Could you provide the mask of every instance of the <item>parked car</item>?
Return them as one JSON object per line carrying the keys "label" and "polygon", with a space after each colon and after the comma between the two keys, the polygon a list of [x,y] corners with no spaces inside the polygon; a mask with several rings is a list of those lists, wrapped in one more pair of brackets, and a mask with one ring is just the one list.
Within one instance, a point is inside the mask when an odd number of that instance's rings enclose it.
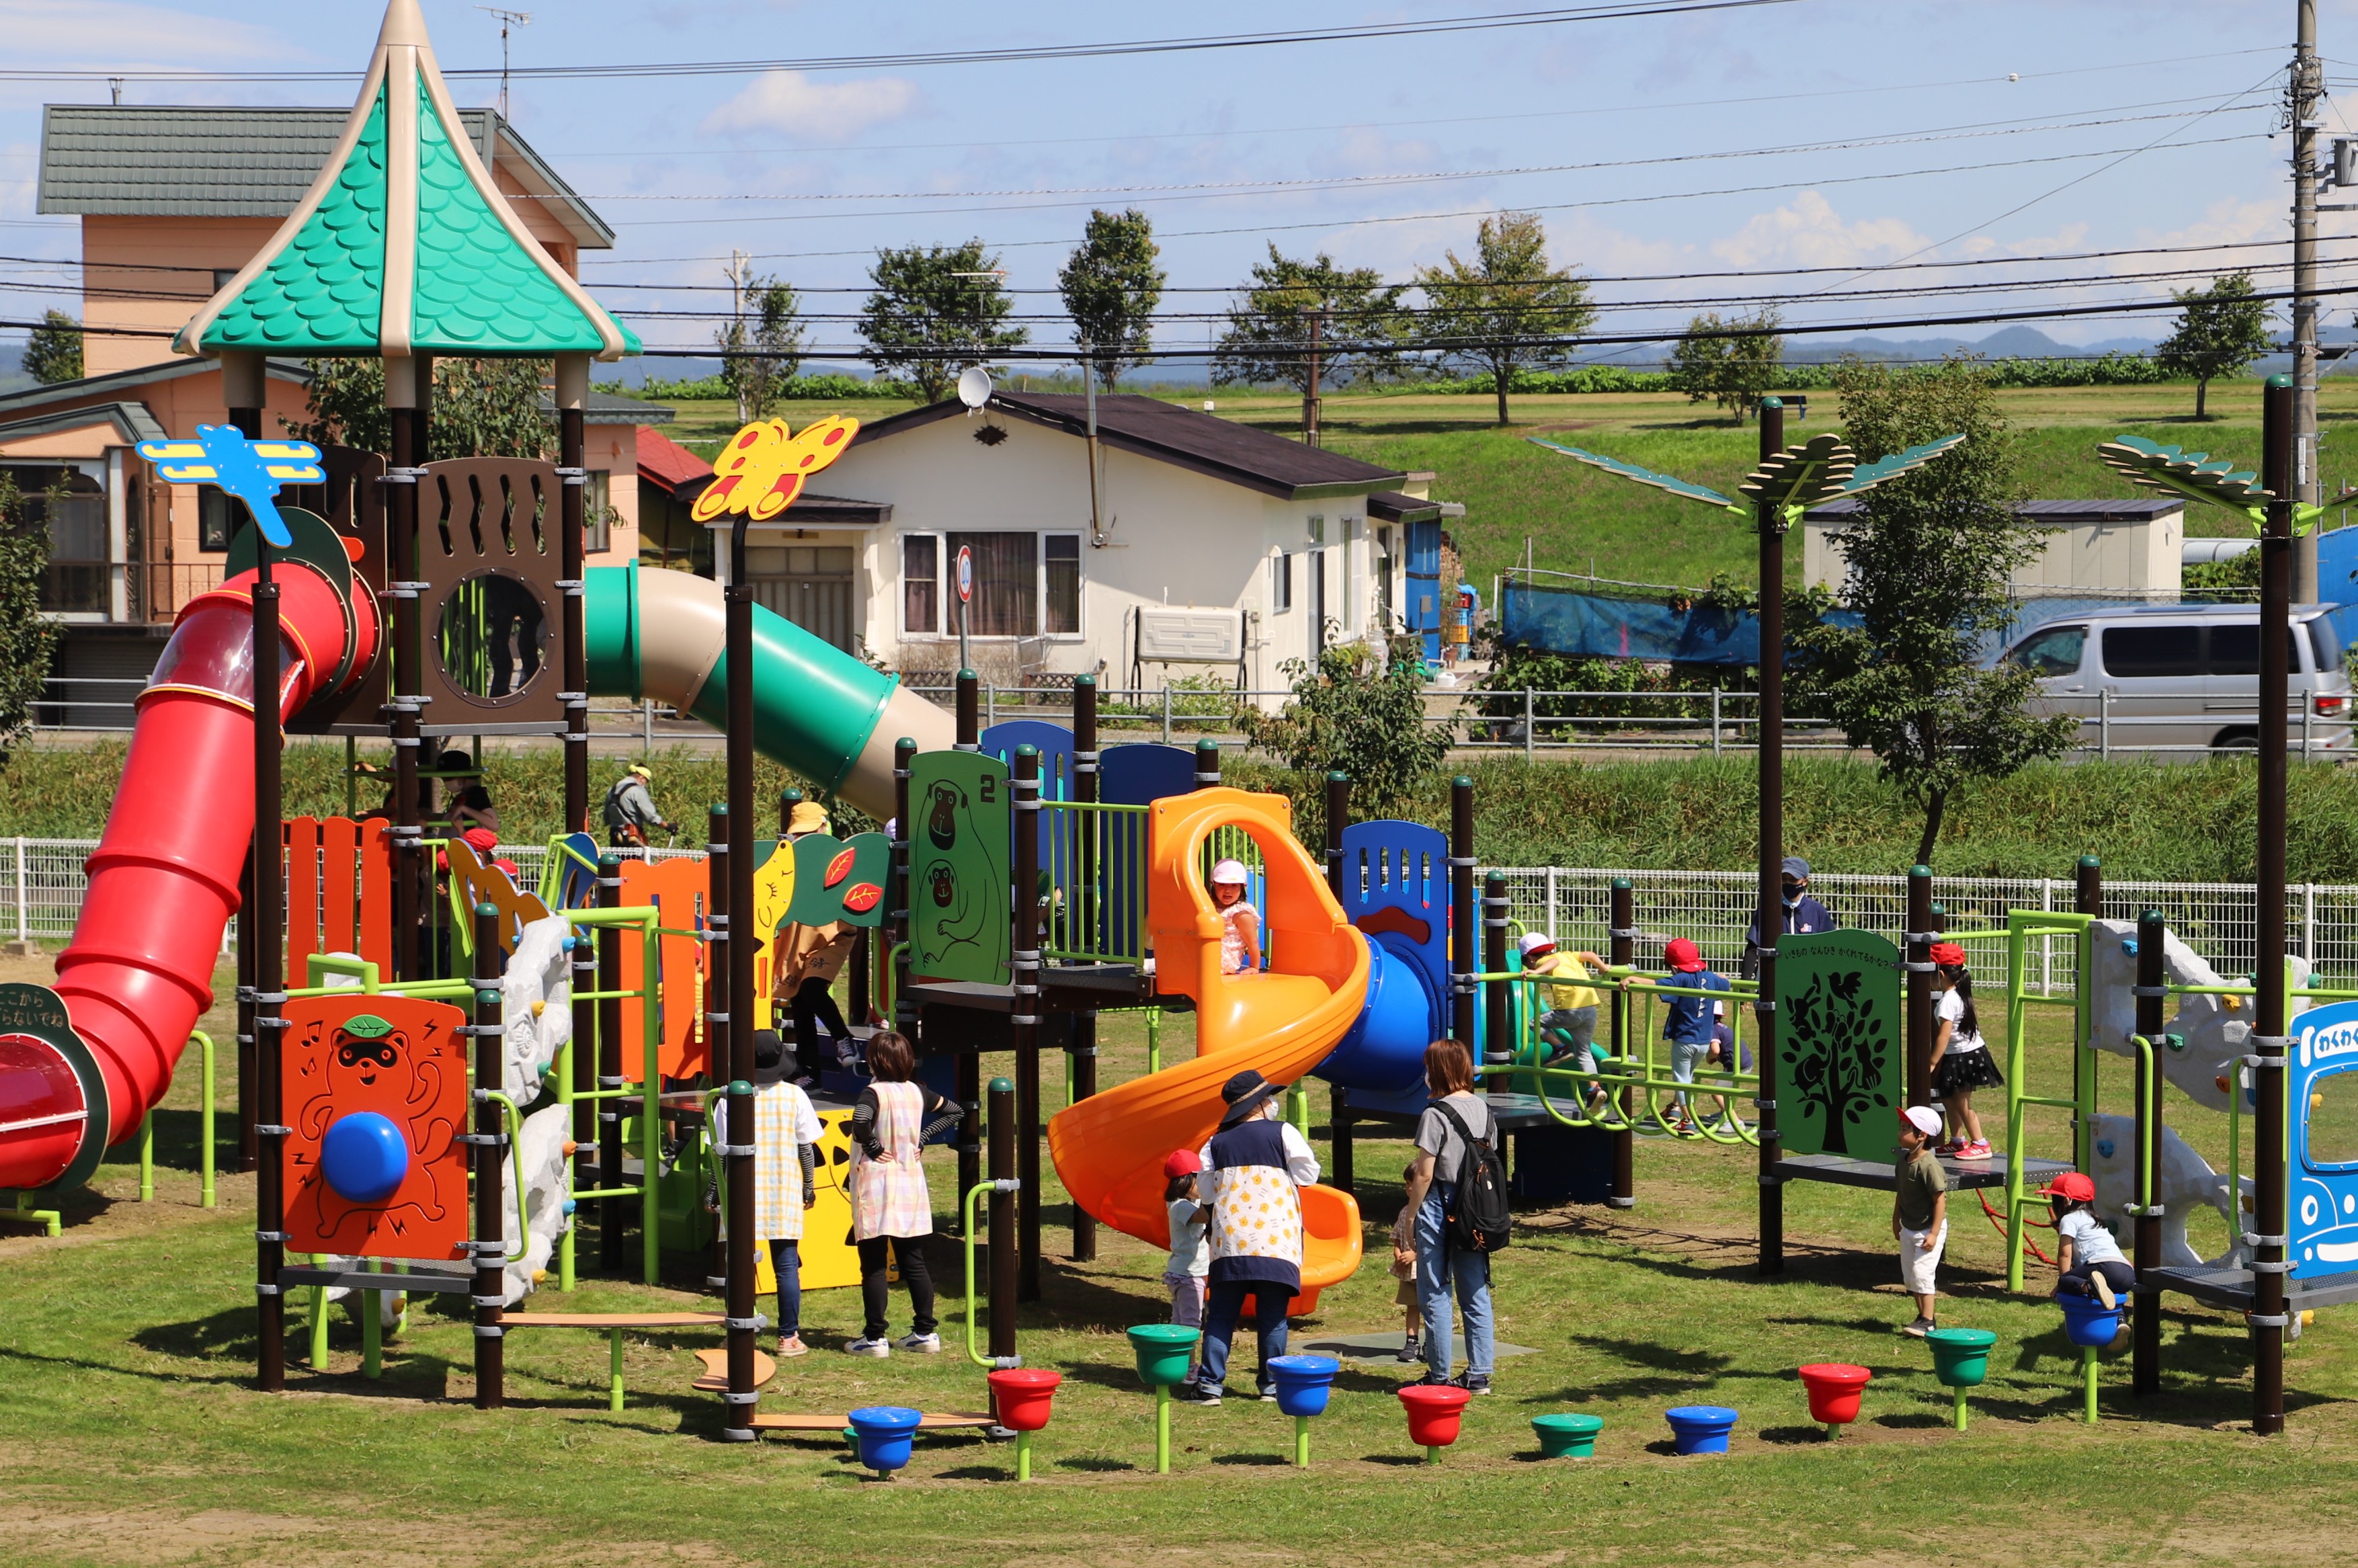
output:
{"label": "parked car", "polygon": [[[2111,752],[2223,751],[2255,748],[2258,741],[2259,611],[2253,605],[2207,607],[2172,605],[2076,616],[2039,626],[2003,653],[2001,662],[2029,669],[2040,678],[2036,710],[2082,719],[2081,745]],[[2288,745],[2297,752],[2336,760],[2353,756],[2353,687],[2342,647],[2323,605],[2293,607],[2289,654]]]}

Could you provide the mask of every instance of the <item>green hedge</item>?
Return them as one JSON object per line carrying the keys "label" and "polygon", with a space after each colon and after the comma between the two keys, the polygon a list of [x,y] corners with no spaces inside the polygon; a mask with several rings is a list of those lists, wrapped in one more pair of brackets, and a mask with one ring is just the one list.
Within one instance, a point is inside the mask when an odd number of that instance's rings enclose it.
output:
{"label": "green hedge", "polygon": [[[792,377],[785,383],[780,394],[782,401],[871,401],[882,398],[913,398],[916,393],[907,384],[885,379],[865,380],[838,372]],[[718,374],[694,380],[667,381],[650,376],[634,395],[652,401],[732,401],[735,395]]]}
{"label": "green hedge", "polygon": [[[2168,375],[2151,360],[2137,354],[2112,352],[2093,358],[1996,359],[1985,362],[1996,385],[2005,388],[2141,385],[2190,379]],[[1531,395],[1580,395],[1676,391],[1669,373],[1634,371],[1617,366],[1594,365],[1556,372],[1518,371],[1510,380],[1509,393]],[[1785,365],[1779,373],[1777,390],[1805,392],[1832,390],[1833,366],[1819,362]],[[1492,395],[1496,378],[1487,374],[1457,379],[1439,379],[1421,384],[1420,390],[1449,394]]]}

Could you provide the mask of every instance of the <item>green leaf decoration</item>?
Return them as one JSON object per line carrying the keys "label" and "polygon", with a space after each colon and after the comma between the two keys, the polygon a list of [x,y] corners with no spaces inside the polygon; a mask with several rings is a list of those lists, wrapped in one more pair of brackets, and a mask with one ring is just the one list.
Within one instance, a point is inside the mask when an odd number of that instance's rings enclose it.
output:
{"label": "green leaf decoration", "polygon": [[341,1026],[344,1033],[362,1038],[378,1038],[391,1033],[394,1028],[390,1022],[378,1015],[362,1013],[348,1018]]}
{"label": "green leaf decoration", "polygon": [[1687,499],[1699,502],[1748,516],[1750,509],[1708,488],[1533,436],[1526,440],[1610,473]]}
{"label": "green leaf decoration", "polygon": [[[2275,499],[2271,492],[2257,484],[2255,472],[2237,471],[2230,460],[2211,460],[2208,454],[2163,446],[2139,436],[2125,435],[2098,446],[2098,456],[2109,467],[2141,487],[2166,491],[2242,513],[2258,527],[2265,526],[2266,505]],[[2307,518],[2296,516],[2296,530]],[[2302,508],[2301,513],[2312,513],[2318,509]]]}
{"label": "green leaf decoration", "polygon": [[1962,432],[1946,436],[1855,469],[1842,494],[1855,495],[1874,486],[1919,468],[1963,443],[1966,438]]}

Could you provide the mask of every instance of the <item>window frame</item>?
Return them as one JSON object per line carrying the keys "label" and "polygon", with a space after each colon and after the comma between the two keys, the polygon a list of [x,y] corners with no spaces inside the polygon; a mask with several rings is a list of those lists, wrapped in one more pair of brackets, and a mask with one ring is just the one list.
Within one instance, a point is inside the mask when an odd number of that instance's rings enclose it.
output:
{"label": "window frame", "polygon": [[1293,556],[1281,548],[1271,556],[1270,568],[1270,612],[1272,616],[1291,614],[1294,605]]}
{"label": "window frame", "polygon": [[[945,635],[942,626],[946,614],[946,604],[944,535],[938,531],[914,530],[898,535],[900,558],[896,564],[895,578],[900,589],[900,604],[896,613],[903,638],[937,639]],[[928,579],[932,591],[933,625],[921,628],[909,624],[909,592],[914,580],[908,572],[908,546],[913,543],[924,543],[931,546],[932,571]],[[955,636],[954,627],[947,634]]]}
{"label": "window frame", "polygon": [[[1062,642],[1080,640],[1087,635],[1087,555],[1081,530],[1044,529],[1038,531],[1039,543],[1035,557],[1039,577],[1035,601],[1039,629],[1032,635]],[[1047,631],[1050,606],[1049,550],[1051,541],[1070,541],[1073,550],[1071,564],[1074,576],[1072,627],[1066,631]]]}
{"label": "window frame", "polygon": [[605,469],[587,470],[583,496],[583,552],[586,557],[612,550],[611,470]]}
{"label": "window frame", "polygon": [[[1061,643],[1085,642],[1088,634],[1087,547],[1084,530],[1051,528],[968,528],[964,529],[914,529],[898,535],[900,556],[894,575],[899,585],[898,625],[903,640],[955,640],[957,635],[956,613],[950,607],[954,586],[953,553],[947,543],[953,533],[1021,535],[1033,539],[1033,629],[1010,633],[971,633],[970,642],[1006,643],[1042,639]],[[911,626],[907,613],[911,579],[906,549],[912,541],[929,541],[932,546],[936,627],[922,628]],[[1050,619],[1049,551],[1052,541],[1070,543],[1073,576],[1073,629],[1054,632],[1044,630]]]}

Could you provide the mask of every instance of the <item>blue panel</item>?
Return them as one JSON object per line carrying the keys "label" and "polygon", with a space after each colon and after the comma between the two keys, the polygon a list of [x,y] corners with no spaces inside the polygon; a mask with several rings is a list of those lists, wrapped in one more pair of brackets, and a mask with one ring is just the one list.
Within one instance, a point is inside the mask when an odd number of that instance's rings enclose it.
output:
{"label": "blue panel", "polygon": [[1404,618],[1410,629],[1422,634],[1424,656],[1428,664],[1438,665],[1441,655],[1441,631],[1444,611],[1440,577],[1442,528],[1437,520],[1408,524],[1407,600]]}
{"label": "blue panel", "polygon": [[1073,799],[1072,773],[1075,741],[1069,728],[1035,719],[1003,721],[981,731],[979,747],[983,754],[993,756],[1008,763],[1011,773],[1016,747],[1028,743],[1035,747],[1040,754],[1043,801]]}
{"label": "blue panel", "polygon": [[1150,805],[1156,800],[1189,794],[1195,789],[1195,759],[1192,750],[1156,743],[1135,743],[1109,747],[1101,752],[1099,798],[1108,804]]}
{"label": "blue panel", "polygon": [[1428,1039],[1441,1032],[1446,1011],[1439,1004],[1448,994],[1449,887],[1446,836],[1431,827],[1399,821],[1367,821],[1347,827],[1343,836],[1344,869],[1342,905],[1347,918],[1368,934],[1373,943],[1409,966],[1433,1002]]}
{"label": "blue panel", "polygon": [[1349,1088],[1388,1093],[1422,1092],[1423,1052],[1434,1035],[1433,998],[1413,962],[1378,942],[1371,944],[1371,965],[1366,1005],[1360,1017],[1334,1051],[1314,1070],[1319,1076]]}
{"label": "blue panel", "polygon": [[2321,1148],[2312,1145],[2313,1097],[2322,1095],[2333,1100],[2358,1097],[2358,1083],[2349,1076],[2358,1070],[2358,1002],[2345,1001],[2314,1009],[2296,1018],[2288,1098],[2293,1119],[2288,1253],[2295,1279],[2358,1272],[2358,1161],[2345,1133]]}

